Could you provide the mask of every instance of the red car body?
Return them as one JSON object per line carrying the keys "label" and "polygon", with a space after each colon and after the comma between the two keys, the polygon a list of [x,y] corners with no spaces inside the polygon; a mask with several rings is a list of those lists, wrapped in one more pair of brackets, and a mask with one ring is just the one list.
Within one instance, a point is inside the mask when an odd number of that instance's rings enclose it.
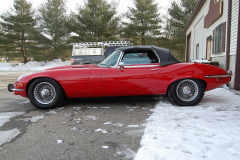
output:
{"label": "red car body", "polygon": [[[134,68],[127,68],[123,70],[119,70],[116,68],[104,68],[93,65],[66,66],[49,69],[39,72],[27,75],[20,80],[15,83],[14,87],[18,89],[22,89],[25,91],[13,91],[18,95],[28,98],[27,90],[31,81],[38,78],[43,77],[47,77],[55,80],[61,85],[65,92],[68,98],[77,98],[98,97],[121,96],[146,95],[162,95],[167,93],[167,90],[170,84],[178,80],[183,79],[191,78],[200,79],[205,82],[206,86],[206,91],[214,89],[227,83],[230,81],[230,77],[224,77],[220,78],[216,77],[212,78],[206,78],[206,76],[213,75],[227,75],[228,73],[224,70],[218,67],[210,65],[195,63],[178,63],[163,67],[158,64],[155,65],[159,67],[159,70],[152,71],[149,69],[154,69],[158,67]],[[22,87],[17,87],[19,83],[23,83]],[[130,65],[133,66],[139,66],[137,65]]]}
{"label": "red car body", "polygon": [[[27,98],[30,96],[28,91],[30,86],[36,79],[43,78],[48,78],[57,82],[64,92],[67,98],[79,98],[100,97],[123,96],[154,95],[162,95],[167,94],[172,84],[179,81],[186,79],[198,80],[202,83],[201,88],[205,91],[211,90],[229,82],[232,74],[218,67],[210,65],[195,63],[174,63],[163,66],[162,67],[161,62],[145,64],[126,64],[123,68],[119,69],[119,61],[118,64],[114,67],[103,66],[90,64],[88,65],[75,65],[58,67],[27,75],[22,78],[14,84],[14,89],[11,90],[17,95],[20,95]],[[184,90],[189,89],[185,87]],[[188,90],[184,92],[188,93]]]}

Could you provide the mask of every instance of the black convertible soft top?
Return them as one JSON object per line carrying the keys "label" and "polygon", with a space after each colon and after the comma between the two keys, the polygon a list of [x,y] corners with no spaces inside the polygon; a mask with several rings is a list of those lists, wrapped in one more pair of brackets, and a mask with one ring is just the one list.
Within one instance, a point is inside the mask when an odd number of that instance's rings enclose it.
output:
{"label": "black convertible soft top", "polygon": [[180,63],[182,62],[172,54],[169,49],[161,48],[162,47],[150,46],[125,46],[127,47],[122,47],[115,49],[117,50],[121,50],[119,51],[125,52],[131,50],[151,50],[155,51],[155,52],[158,56],[159,57],[161,66],[166,66],[171,64]]}

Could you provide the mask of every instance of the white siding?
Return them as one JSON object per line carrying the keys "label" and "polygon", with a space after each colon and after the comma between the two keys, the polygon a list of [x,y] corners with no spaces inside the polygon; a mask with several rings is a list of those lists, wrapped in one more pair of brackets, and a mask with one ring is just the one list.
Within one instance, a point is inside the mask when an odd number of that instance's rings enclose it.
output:
{"label": "white siding", "polygon": [[216,57],[212,57],[212,61],[216,61],[219,62],[219,67],[225,69],[226,67],[226,56],[214,56]]}
{"label": "white siding", "polygon": [[[238,27],[238,20],[239,10],[238,12],[239,4],[239,0],[233,0],[232,3],[232,15],[231,30],[231,35],[230,50],[230,54],[232,55],[236,54],[237,41]],[[233,63],[235,63],[234,61]]]}
{"label": "white siding", "polygon": [[[193,56],[194,54],[193,58],[196,59],[197,59],[196,56],[196,51],[197,53],[196,48],[197,44],[199,44],[199,52],[198,59],[200,60],[203,58],[203,54],[204,50],[203,51],[203,47],[202,43],[203,45],[204,31],[204,17],[202,17],[195,26],[194,29],[194,43],[192,47],[193,47]],[[205,54],[204,57],[205,59]]]}

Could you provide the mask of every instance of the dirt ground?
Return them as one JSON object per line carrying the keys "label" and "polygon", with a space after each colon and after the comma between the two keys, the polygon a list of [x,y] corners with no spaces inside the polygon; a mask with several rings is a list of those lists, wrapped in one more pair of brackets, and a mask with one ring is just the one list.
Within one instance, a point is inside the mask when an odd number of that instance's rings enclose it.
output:
{"label": "dirt ground", "polygon": [[33,73],[33,71],[0,71],[0,90],[2,90],[6,88],[7,88],[8,84],[12,83],[10,84],[12,84],[16,82],[19,76],[23,75],[24,74]]}

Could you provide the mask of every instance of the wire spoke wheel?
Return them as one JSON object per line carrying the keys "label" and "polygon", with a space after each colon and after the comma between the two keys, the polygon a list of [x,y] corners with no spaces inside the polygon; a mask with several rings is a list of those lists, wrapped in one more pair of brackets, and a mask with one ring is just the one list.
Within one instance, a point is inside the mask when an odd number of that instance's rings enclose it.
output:
{"label": "wire spoke wheel", "polygon": [[184,80],[179,83],[176,88],[176,92],[179,99],[185,102],[189,102],[193,100],[197,97],[199,91],[197,83],[192,80],[188,79]]}
{"label": "wire spoke wheel", "polygon": [[52,84],[51,84],[47,82],[42,82],[38,84],[37,84],[35,88],[34,89],[34,96],[37,101],[42,104],[49,104],[54,101],[54,100],[56,96],[56,91]]}

